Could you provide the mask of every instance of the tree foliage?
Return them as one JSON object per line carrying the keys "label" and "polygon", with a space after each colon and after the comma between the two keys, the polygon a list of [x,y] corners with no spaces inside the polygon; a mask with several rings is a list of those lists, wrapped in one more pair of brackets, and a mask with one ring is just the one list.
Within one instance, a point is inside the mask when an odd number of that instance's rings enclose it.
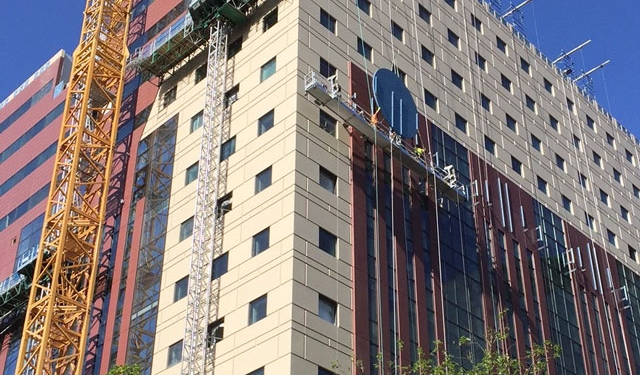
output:
{"label": "tree foliage", "polygon": [[111,368],[105,375],[141,375],[141,366],[137,364],[133,365],[118,365]]}

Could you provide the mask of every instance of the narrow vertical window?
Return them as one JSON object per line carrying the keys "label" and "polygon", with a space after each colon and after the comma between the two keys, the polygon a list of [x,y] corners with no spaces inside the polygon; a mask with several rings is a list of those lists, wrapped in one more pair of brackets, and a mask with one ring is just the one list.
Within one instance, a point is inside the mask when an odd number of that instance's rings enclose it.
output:
{"label": "narrow vertical window", "polygon": [[260,82],[263,82],[274,74],[276,70],[276,58],[274,57],[266,63],[261,67],[260,80]]}
{"label": "narrow vertical window", "polygon": [[336,19],[323,9],[321,9],[320,12],[320,23],[328,30],[335,35],[336,31]]}

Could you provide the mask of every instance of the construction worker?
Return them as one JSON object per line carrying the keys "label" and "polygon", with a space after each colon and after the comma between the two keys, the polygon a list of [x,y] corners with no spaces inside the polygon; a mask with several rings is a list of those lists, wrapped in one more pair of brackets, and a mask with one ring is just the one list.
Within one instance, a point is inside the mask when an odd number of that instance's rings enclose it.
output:
{"label": "construction worker", "polygon": [[417,158],[422,158],[424,154],[425,151],[426,150],[418,146],[417,145],[414,149],[414,153]]}
{"label": "construction worker", "polygon": [[380,106],[371,117],[370,121],[373,126],[376,127],[377,127],[381,120],[379,116]]}

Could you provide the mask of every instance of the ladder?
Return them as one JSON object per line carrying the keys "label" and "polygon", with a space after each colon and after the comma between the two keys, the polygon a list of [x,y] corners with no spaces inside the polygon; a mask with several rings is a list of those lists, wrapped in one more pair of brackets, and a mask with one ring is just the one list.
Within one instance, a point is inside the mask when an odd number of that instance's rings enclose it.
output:
{"label": "ladder", "polygon": [[232,79],[232,73],[228,70],[227,57],[228,25],[226,21],[219,19],[211,26],[208,49],[206,88],[199,165],[192,253],[183,352],[182,375],[196,375],[213,374],[214,366],[214,345],[209,346],[208,325],[211,318],[217,318],[219,302],[219,279],[211,280],[213,259],[221,253],[224,216],[219,207],[218,197],[224,194],[226,187],[226,172],[221,171],[220,150],[227,133],[230,106],[225,101],[226,86]]}

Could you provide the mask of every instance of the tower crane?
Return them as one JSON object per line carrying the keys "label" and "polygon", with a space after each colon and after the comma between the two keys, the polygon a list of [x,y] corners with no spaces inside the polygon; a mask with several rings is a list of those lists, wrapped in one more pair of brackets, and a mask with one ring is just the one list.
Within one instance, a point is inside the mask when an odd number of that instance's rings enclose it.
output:
{"label": "tower crane", "polygon": [[79,45],[73,55],[73,61],[51,184],[45,214],[43,230],[26,313],[17,366],[16,374],[69,374],[78,375],[82,373],[95,286],[112,161],[124,83],[124,73],[128,55],[127,41],[131,0],[87,0]]}

